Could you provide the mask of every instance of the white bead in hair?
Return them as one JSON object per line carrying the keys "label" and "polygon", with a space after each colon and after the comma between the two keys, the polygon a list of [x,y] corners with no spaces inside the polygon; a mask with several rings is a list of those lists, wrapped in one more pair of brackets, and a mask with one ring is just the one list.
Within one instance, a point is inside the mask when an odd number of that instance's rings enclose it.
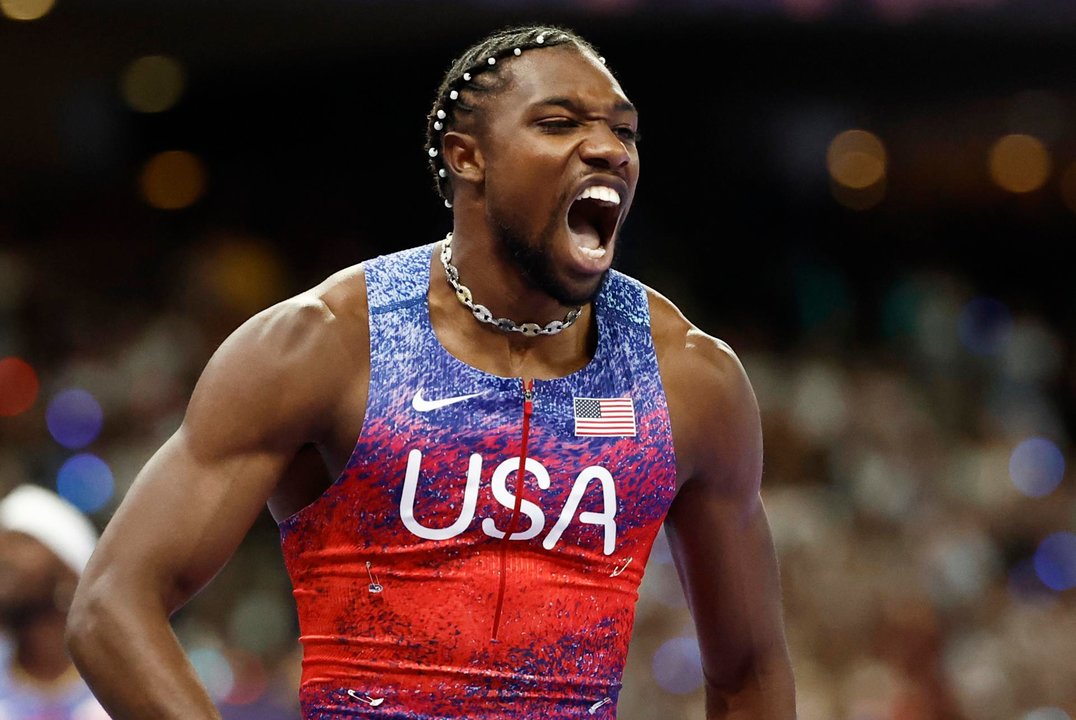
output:
{"label": "white bead in hair", "polygon": [[432,158],[436,157],[438,153],[437,149],[433,148],[429,148],[428,153],[431,158]]}
{"label": "white bead in hair", "polygon": [[450,209],[454,206],[452,204],[447,198],[444,202],[445,207]]}
{"label": "white bead in hair", "polygon": [[496,64],[496,58],[494,57],[489,57],[487,61],[490,66],[492,66]]}
{"label": "white bead in hair", "polygon": [[447,173],[445,169],[443,168],[442,168],[438,170],[438,173],[439,177],[443,178],[447,177]]}
{"label": "white bead in hair", "polygon": [[446,118],[446,114],[444,110],[439,109],[436,113],[437,118],[442,120]]}
{"label": "white bead in hair", "polygon": [[540,45],[544,43],[545,39],[545,35],[543,34],[539,35],[536,39],[536,43]]}
{"label": "white bead in hair", "polygon": [[451,100],[455,100],[458,99],[459,95],[458,91],[454,90],[452,90],[449,96]]}
{"label": "white bead in hair", "polygon": [[513,50],[513,54],[516,56],[520,56],[522,51],[521,50],[520,48],[516,48]]}
{"label": "white bead in hair", "polygon": [[469,72],[465,72],[461,78],[465,81],[470,81],[472,76]]}
{"label": "white bead in hair", "polygon": [[435,121],[433,124],[434,130],[439,131],[443,129],[443,125],[444,124],[439,121]]}
{"label": "white bead in hair", "polygon": [[598,58],[601,64],[605,65],[606,64],[606,60],[603,56],[599,56]]}

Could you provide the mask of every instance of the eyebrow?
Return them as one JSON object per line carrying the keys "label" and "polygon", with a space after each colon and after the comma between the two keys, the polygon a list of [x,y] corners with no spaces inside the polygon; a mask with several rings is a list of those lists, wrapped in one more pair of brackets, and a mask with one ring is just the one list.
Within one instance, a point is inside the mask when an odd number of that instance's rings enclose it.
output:
{"label": "eyebrow", "polygon": [[[563,108],[577,114],[585,114],[583,108],[576,102],[572,99],[567,97],[550,97],[539,101],[534,104],[535,107],[548,106],[555,106]],[[638,114],[636,107],[629,101],[625,100],[621,100],[614,105],[614,112],[626,112]]]}

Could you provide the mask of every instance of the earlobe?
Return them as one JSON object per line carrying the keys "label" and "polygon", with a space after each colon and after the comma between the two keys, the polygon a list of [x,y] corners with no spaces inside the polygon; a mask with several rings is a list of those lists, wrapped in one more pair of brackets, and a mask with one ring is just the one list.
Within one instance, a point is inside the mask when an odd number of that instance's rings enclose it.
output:
{"label": "earlobe", "polygon": [[444,132],[442,140],[443,156],[444,163],[450,173],[463,182],[478,184],[484,179],[484,158],[473,135],[455,131]]}

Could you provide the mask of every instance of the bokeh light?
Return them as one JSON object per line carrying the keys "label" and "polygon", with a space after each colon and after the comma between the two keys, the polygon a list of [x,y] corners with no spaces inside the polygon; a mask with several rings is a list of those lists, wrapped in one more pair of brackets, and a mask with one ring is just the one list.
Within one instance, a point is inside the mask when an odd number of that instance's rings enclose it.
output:
{"label": "bokeh light", "polygon": [[1049,177],[1051,169],[1051,161],[1049,153],[1043,142],[1034,136],[1022,134],[1011,134],[1003,137],[994,144],[989,153],[989,168],[992,179],[1002,188],[1014,193],[1026,193],[1034,191],[1042,187]]}
{"label": "bokeh light", "polygon": [[1047,537],[1040,544],[1034,556],[1034,565],[1039,578],[1052,590],[1059,592],[1076,587],[1076,533],[1068,532],[1058,532]]}
{"label": "bokeh light", "polygon": [[1024,603],[1037,604],[1054,601],[1055,597],[1051,589],[1044,584],[1037,574],[1032,557],[1016,563],[1008,572],[1007,589],[1013,600]]}
{"label": "bokeh light", "polygon": [[678,637],[666,641],[655,652],[652,661],[652,673],[658,685],[668,692],[675,694],[689,694],[702,687],[704,681],[701,664],[701,656],[696,639],[691,637]]}
{"label": "bokeh light", "polygon": [[100,405],[94,396],[85,390],[77,389],[70,389],[58,393],[49,404],[46,414],[46,423],[51,434],[58,443],[70,449],[80,449],[92,443],[97,437],[101,430],[103,422],[103,412]]}
{"label": "bokeh light", "polygon": [[181,97],[185,87],[185,75],[182,65],[174,59],[163,55],[152,55],[136,59],[125,70],[121,78],[120,89],[126,103],[134,110],[145,113],[156,113],[165,111],[173,107]]}
{"label": "bokeh light", "polygon": [[226,653],[226,657],[233,675],[232,687],[223,701],[231,705],[247,705],[258,701],[268,689],[269,679],[265,668],[259,657],[253,654],[233,649],[229,649]]}
{"label": "bokeh light", "polygon": [[833,180],[840,185],[855,190],[863,190],[879,183],[886,177],[887,155],[883,142],[875,135],[864,130],[854,129],[840,133],[832,140],[827,150],[827,167]]}
{"label": "bokeh light", "polygon": [[101,509],[112,498],[114,491],[114,479],[110,468],[103,460],[92,454],[85,453],[73,456],[62,465],[58,473],[56,486],[59,494],[84,512],[91,513]]}
{"label": "bokeh light", "polygon": [[211,299],[215,312],[228,309],[239,315],[251,315],[282,299],[286,284],[285,267],[281,258],[272,246],[259,238],[227,235],[220,237],[199,252],[192,267],[190,286],[203,296]]}
{"label": "bokeh light", "polygon": [[969,301],[961,311],[958,321],[958,333],[963,346],[974,355],[983,356],[997,355],[1003,348],[1010,337],[1013,323],[1009,309],[1002,303],[992,298],[980,297]]}
{"label": "bokeh light", "polygon": [[0,0],[0,11],[7,17],[14,20],[25,21],[37,20],[49,13],[55,4],[55,0]]}
{"label": "bokeh light", "polygon": [[1011,481],[1024,495],[1035,498],[1043,497],[1053,492],[1063,479],[1065,468],[1064,456],[1059,448],[1047,438],[1036,437],[1024,441],[1017,445],[1011,456],[1009,468]]}
{"label": "bokeh light", "polygon": [[219,702],[224,700],[232,693],[235,682],[234,672],[225,655],[215,648],[202,646],[191,649],[188,655],[190,661],[197,675],[214,701]]}
{"label": "bokeh light", "polygon": [[884,180],[871,186],[861,189],[852,188],[835,182],[831,183],[831,193],[834,199],[841,205],[851,210],[864,211],[874,208],[885,198],[888,186]]}
{"label": "bokeh light", "polygon": [[148,204],[159,209],[172,210],[183,209],[195,203],[205,193],[207,174],[203,162],[194,154],[184,151],[164,151],[149,159],[143,168],[140,178],[140,188],[142,196]]}
{"label": "bokeh light", "polygon": [[293,620],[294,612],[285,599],[274,593],[263,591],[255,591],[242,598],[233,611],[228,622],[229,636],[244,649],[256,653],[273,651],[293,640]]}
{"label": "bokeh light", "polygon": [[1020,720],[1071,720],[1070,716],[1062,709],[1055,707],[1038,708],[1027,713]]}
{"label": "bokeh light", "polygon": [[39,381],[36,373],[31,365],[22,359],[15,357],[0,358],[0,416],[7,417],[12,417],[20,414],[32,407],[36,400],[39,389]]}

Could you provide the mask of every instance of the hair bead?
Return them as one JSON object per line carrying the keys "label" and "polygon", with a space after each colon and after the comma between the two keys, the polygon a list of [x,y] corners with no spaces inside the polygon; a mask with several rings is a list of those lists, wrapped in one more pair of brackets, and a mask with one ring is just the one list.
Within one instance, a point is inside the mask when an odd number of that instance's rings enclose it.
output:
{"label": "hair bead", "polygon": [[447,198],[444,202],[445,207],[450,209],[454,206],[452,204]]}
{"label": "hair bead", "polygon": [[[533,25],[491,35],[474,45],[454,62],[451,70],[442,79],[438,95],[427,121],[426,149],[429,155],[428,166],[439,189],[444,190],[440,197],[445,198],[454,178],[448,171],[441,152],[444,133],[448,132],[447,114],[452,113],[454,119],[460,119],[464,113],[469,115],[480,109],[470,106],[462,97],[464,89],[476,93],[498,92],[498,85],[478,82],[476,77],[483,72],[495,73],[498,61],[520,56],[528,49],[571,43],[581,52],[604,63],[605,59],[599,55],[594,47],[571,31],[560,31]],[[452,203],[446,200],[446,207],[451,208]],[[548,331],[547,327],[542,329],[543,334]]]}

